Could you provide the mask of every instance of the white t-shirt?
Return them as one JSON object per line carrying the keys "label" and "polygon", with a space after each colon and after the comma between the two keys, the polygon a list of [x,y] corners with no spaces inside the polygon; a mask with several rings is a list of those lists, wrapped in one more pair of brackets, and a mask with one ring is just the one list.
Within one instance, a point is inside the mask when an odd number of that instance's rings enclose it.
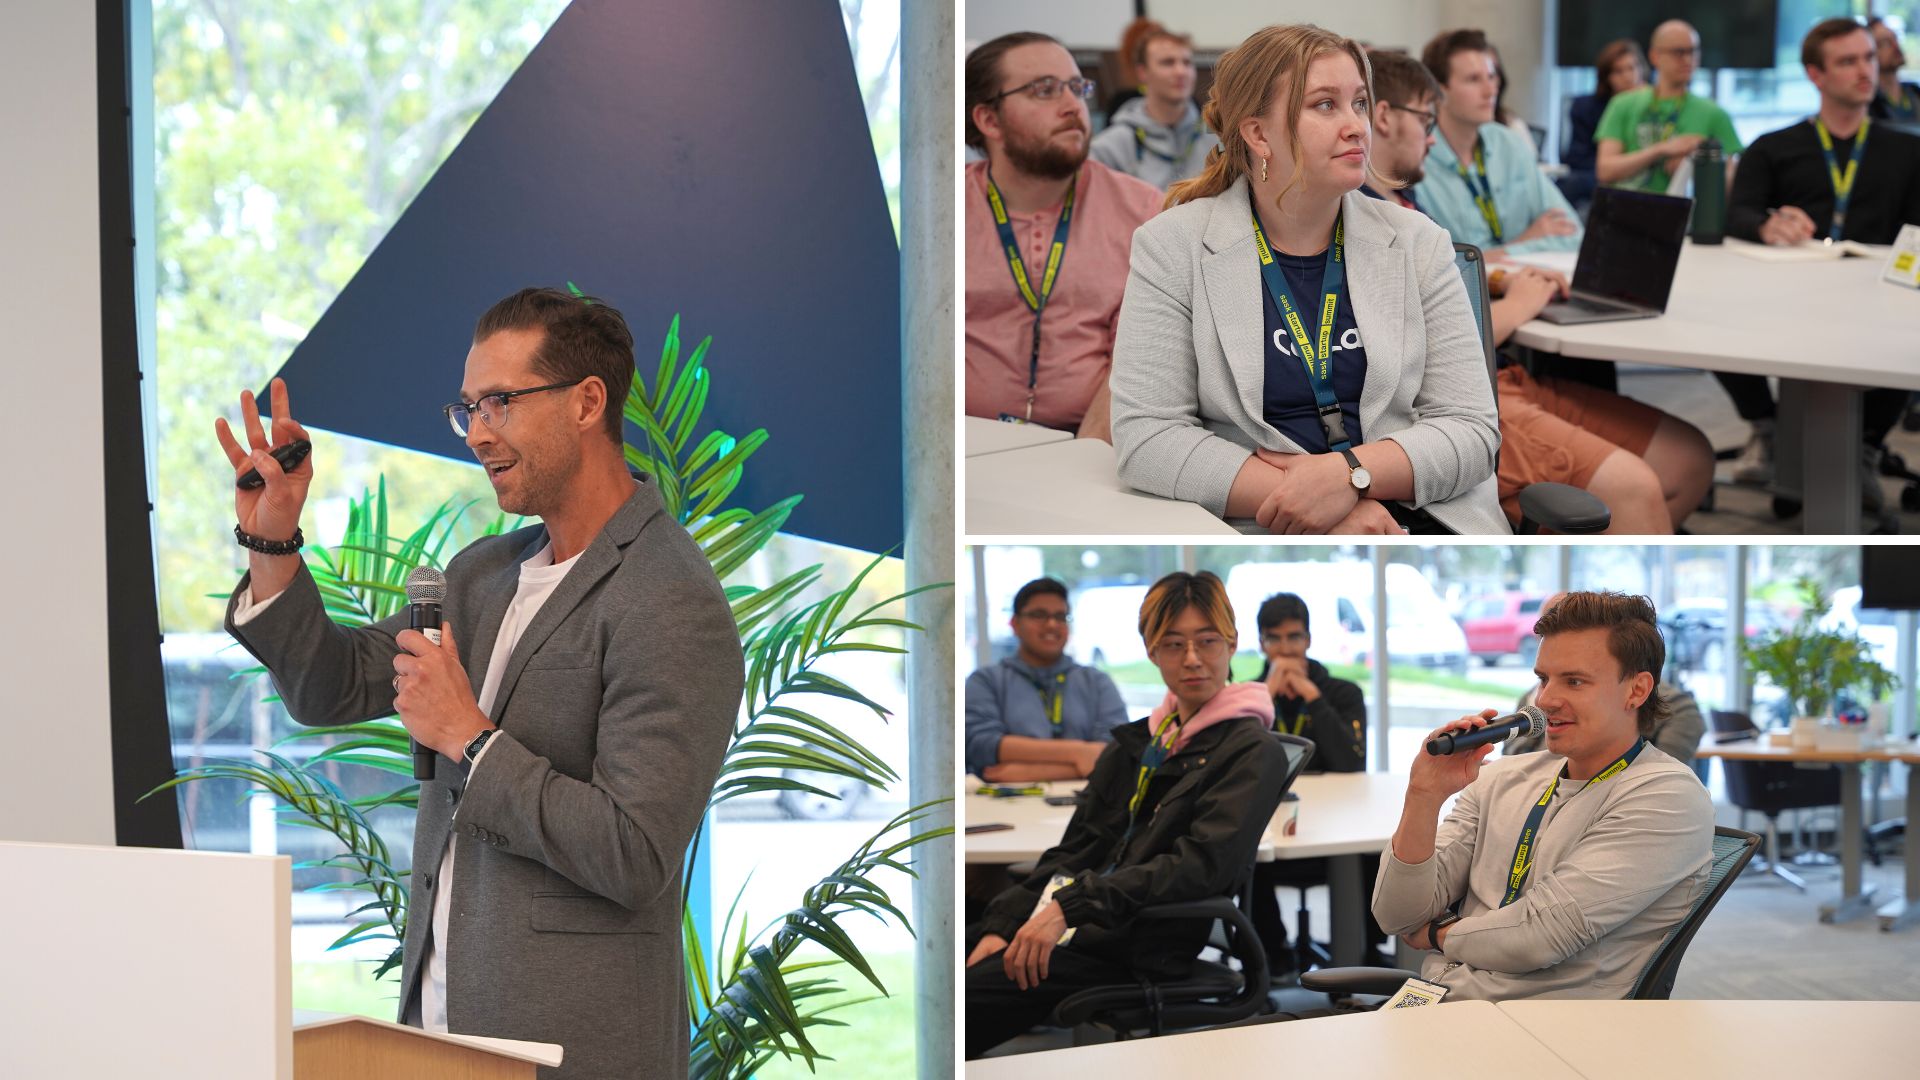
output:
{"label": "white t-shirt", "polygon": [[[520,636],[578,559],[578,555],[555,565],[550,543],[522,564],[516,594],[504,614],[478,699],[479,709],[490,716],[503,674]],[[448,933],[452,893],[456,828],[447,839],[437,877],[439,883],[430,917],[430,933],[426,939],[421,1009],[423,1030],[447,1033],[445,954],[442,945]],[[276,597],[253,605],[250,589],[236,603],[234,624],[243,625],[271,605]],[[491,742],[470,765],[467,782],[470,786]],[[469,626],[462,632],[473,633]]]}

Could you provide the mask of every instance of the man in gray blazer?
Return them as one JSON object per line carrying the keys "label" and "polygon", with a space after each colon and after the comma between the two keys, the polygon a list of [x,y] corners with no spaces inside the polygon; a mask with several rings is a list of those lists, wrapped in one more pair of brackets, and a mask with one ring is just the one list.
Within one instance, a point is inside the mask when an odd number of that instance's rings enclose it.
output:
{"label": "man in gray blazer", "polygon": [[420,745],[436,752],[436,774],[419,792],[400,1019],[427,1029],[559,1043],[566,1058],[542,1077],[686,1076],[689,1038],[681,950],[681,864],[729,742],[743,684],[742,654],[731,610],[703,552],[663,506],[652,483],[629,476],[622,455],[621,409],[633,368],[632,337],[615,309],[549,289],[527,289],[498,303],[478,322],[452,424],[487,470],[502,511],[540,517],[543,523],[475,542],[449,562],[440,641],[406,628],[405,614],[362,629],[334,625],[298,552],[298,520],[314,470],[310,460],[283,471],[267,451],[307,434],[291,419],[284,382],[273,381],[270,441],[250,393],[242,395],[245,447],[222,419],[216,432],[237,474],[257,467],[265,486],[237,491],[238,535],[251,563],[229,606],[227,629],[269,669],[292,716],[306,725],[343,725],[396,712]]}

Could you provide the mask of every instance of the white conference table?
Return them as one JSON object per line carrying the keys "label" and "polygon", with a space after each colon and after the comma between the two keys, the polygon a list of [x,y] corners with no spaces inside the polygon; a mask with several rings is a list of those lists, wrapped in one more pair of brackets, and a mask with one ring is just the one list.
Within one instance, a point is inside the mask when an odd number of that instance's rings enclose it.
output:
{"label": "white conference table", "polygon": [[[1512,339],[1515,343],[1564,356],[1777,377],[1781,379],[1774,493],[1802,500],[1804,532],[1859,533],[1861,526],[1859,467],[1862,388],[1920,389],[1920,292],[1879,281],[1884,259],[1850,258],[1818,262],[1769,263],[1736,254],[1737,240],[1721,246],[1684,245],[1666,313],[1659,318],[1562,326],[1535,319],[1519,327]],[[1546,264],[1555,260],[1521,259]]]}
{"label": "white conference table", "polygon": [[1404,1078],[1423,1080],[1485,1080],[1489,1077],[1524,1077],[1528,1080],[1578,1080],[1580,1075],[1495,1006],[1487,1002],[1467,1001],[1429,1007],[1343,1015],[1207,1031],[976,1060],[965,1064],[966,1080],[1050,1080],[1079,1075],[1099,1076],[1102,1080],[1156,1080],[1197,1075]]}
{"label": "white conference table", "polygon": [[[1733,1000],[1609,1001],[1542,1000],[1503,1003],[1496,1008],[1567,1065],[1589,1080],[1652,1080],[1706,1077],[1825,1077],[1895,1075],[1912,1064],[1911,1034],[1920,1024],[1920,1001],[1737,1001]],[[1502,1069],[1499,1075],[1524,1075]]]}
{"label": "white conference table", "polygon": [[[1407,780],[1404,774],[1366,772],[1301,775],[1291,789],[1301,800],[1283,804],[1276,819],[1285,819],[1297,805],[1299,812],[1294,836],[1282,836],[1271,822],[1256,853],[1257,861],[1328,857],[1332,950],[1336,965],[1359,964],[1365,947],[1362,911],[1366,889],[1361,877],[1361,856],[1381,853],[1398,825]],[[979,783],[968,777],[963,812],[967,826],[989,823],[1013,825],[1009,830],[968,834],[963,838],[966,864],[1011,864],[1034,860],[1059,841],[1074,811],[1072,806],[1049,806],[1041,796],[992,797],[979,794]],[[1072,794],[1085,781],[1056,781],[1038,785],[1050,795]]]}
{"label": "white conference table", "polygon": [[965,457],[965,535],[1042,535],[1185,534],[1240,535],[1234,528],[1196,504],[1149,496],[1119,484],[1114,448],[1103,440],[1074,438]]}
{"label": "white conference table", "polygon": [[977,417],[967,416],[963,428],[964,457],[972,457],[1064,441],[1074,438],[1073,433],[1034,424],[1016,424]]}

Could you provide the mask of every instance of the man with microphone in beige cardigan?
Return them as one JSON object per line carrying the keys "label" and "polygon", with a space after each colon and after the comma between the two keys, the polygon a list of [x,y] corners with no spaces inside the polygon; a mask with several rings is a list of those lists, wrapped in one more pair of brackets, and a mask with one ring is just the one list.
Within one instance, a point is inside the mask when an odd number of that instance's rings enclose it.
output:
{"label": "man with microphone in beige cardigan", "polygon": [[[1709,795],[1692,772],[1646,740],[1664,706],[1654,687],[1665,656],[1652,605],[1643,597],[1600,592],[1571,593],[1538,619],[1538,708],[1546,714],[1546,752],[1485,761],[1495,743],[1443,755],[1419,754],[1411,769],[1402,818],[1383,859],[1372,902],[1378,922],[1413,948],[1436,950],[1423,962],[1422,980],[1446,988],[1448,999],[1510,1000],[1537,997],[1625,998],[1664,938],[1706,888],[1712,856],[1713,812]],[[1476,730],[1495,716],[1490,709],[1439,729],[1433,736]],[[1455,807],[1442,821],[1440,807],[1457,793]]]}

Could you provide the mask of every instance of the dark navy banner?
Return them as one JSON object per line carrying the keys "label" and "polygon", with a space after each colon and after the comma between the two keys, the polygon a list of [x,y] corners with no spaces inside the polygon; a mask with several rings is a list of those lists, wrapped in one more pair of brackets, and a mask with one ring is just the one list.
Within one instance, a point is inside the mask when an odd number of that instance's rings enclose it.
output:
{"label": "dark navy banner", "polygon": [[682,359],[710,334],[711,391],[700,432],[716,426],[737,437],[764,426],[771,439],[752,459],[732,503],[755,511],[793,493],[806,495],[787,526],[789,532],[872,551],[902,541],[898,253],[839,7],[834,1],[578,2],[566,10],[292,355],[283,369],[303,423],[467,461],[472,457],[448,429],[438,407],[456,397],[474,322],[491,303],[525,285],[576,285],[621,309],[634,331],[639,369],[650,387],[671,317],[681,314]]}

